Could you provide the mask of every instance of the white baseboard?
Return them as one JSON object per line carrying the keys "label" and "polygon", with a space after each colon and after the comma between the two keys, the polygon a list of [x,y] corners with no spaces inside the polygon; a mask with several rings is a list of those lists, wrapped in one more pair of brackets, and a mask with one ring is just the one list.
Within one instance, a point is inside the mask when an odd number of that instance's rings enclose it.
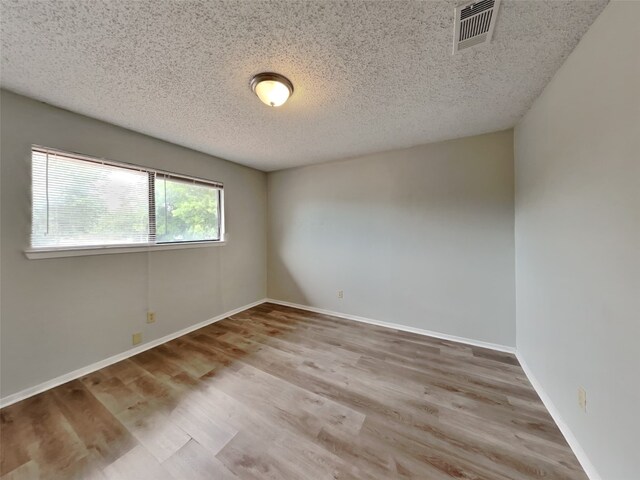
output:
{"label": "white baseboard", "polygon": [[601,476],[597,472],[594,466],[581,446],[569,427],[562,418],[558,409],[556,408],[551,399],[533,373],[520,353],[516,351],[516,356],[527,377],[539,396],[547,410],[552,417],[558,427],[590,480],[601,480]]}
{"label": "white baseboard", "polygon": [[260,300],[240,307],[170,334],[102,360],[37,385],[7,396],[0,399],[0,409],[40,393],[108,366],[155,347],[203,327],[263,303],[268,300],[262,299]]}
{"label": "white baseboard", "polygon": [[414,333],[421,335],[442,339],[504,352],[515,354],[515,348],[507,346],[441,333],[398,324],[380,321],[358,316],[308,306],[269,298],[267,302],[314,312],[338,317],[363,323]]}

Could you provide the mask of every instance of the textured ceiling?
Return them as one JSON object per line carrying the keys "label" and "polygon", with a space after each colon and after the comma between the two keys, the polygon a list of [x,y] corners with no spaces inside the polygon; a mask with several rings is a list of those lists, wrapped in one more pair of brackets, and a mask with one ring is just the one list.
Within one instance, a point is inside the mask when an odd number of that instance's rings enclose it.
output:
{"label": "textured ceiling", "polygon": [[[502,1],[493,41],[489,46],[452,55],[454,1],[310,1],[72,0],[1,0],[1,83],[4,88],[80,113],[263,170],[272,170],[509,128],[519,120],[608,1],[604,0]],[[251,76],[262,71],[280,72],[292,80],[296,91],[287,104],[277,109],[264,106],[248,88]]]}

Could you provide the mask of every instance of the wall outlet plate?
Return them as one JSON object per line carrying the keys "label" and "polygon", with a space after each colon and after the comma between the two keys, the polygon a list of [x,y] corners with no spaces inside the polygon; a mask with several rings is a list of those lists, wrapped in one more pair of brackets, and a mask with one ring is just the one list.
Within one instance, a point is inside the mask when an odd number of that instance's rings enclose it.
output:
{"label": "wall outlet plate", "polygon": [[339,299],[343,299],[344,298],[344,294],[343,290],[339,290],[338,293],[338,297]]}
{"label": "wall outlet plate", "polygon": [[132,343],[133,345],[137,345],[141,343],[142,341],[142,333],[134,333],[132,336]]}
{"label": "wall outlet plate", "polygon": [[147,313],[147,320],[146,320],[148,324],[154,323],[156,320],[156,316],[155,312],[149,311]]}
{"label": "wall outlet plate", "polygon": [[578,387],[578,403],[581,409],[585,412],[586,412],[587,402],[586,394],[586,390],[582,387]]}

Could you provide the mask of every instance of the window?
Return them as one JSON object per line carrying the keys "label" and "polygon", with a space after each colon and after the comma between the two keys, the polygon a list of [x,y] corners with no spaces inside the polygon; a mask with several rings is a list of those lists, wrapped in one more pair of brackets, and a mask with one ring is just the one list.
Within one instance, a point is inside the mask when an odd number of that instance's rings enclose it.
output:
{"label": "window", "polygon": [[222,237],[222,184],[216,182],[86,157],[34,146],[32,150],[32,226],[31,247],[35,249],[151,245],[179,243],[220,241]]}
{"label": "window", "polygon": [[208,241],[220,239],[220,189],[214,188],[209,184],[186,180],[159,173],[155,175],[155,234],[157,243],[195,241]]}

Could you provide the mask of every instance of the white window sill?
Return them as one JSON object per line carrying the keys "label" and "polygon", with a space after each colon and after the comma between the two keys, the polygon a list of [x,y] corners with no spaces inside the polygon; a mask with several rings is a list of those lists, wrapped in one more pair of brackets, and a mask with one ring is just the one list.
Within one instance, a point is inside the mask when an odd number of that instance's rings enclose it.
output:
{"label": "white window sill", "polygon": [[209,247],[222,246],[226,244],[225,240],[213,241],[158,244],[100,246],[80,247],[43,248],[35,249],[28,249],[23,251],[28,259],[40,259],[83,256],[131,253],[146,252],[166,250],[188,249]]}

